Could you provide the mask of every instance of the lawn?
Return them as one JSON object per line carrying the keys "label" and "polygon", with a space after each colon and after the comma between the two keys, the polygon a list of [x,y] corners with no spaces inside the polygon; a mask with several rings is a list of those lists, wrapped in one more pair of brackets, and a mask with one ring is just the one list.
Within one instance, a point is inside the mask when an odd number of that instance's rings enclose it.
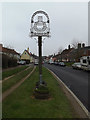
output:
{"label": "lawn", "polygon": [[29,66],[19,66],[21,67],[13,68],[13,69],[2,72],[2,79],[3,79],[17,73],[27,68]]}
{"label": "lawn", "polygon": [[3,92],[10,88],[11,86],[12,88],[12,85],[16,84],[18,82],[30,73],[33,67],[30,68],[26,70],[21,72],[22,73],[17,74],[11,78],[10,78],[4,82],[2,84],[2,92]]}
{"label": "lawn", "polygon": [[61,89],[57,81],[56,80],[46,68],[43,68],[43,81],[44,79],[47,83],[50,91],[51,97],[50,99],[44,100],[40,100],[33,98],[33,90],[35,86],[36,82],[36,80],[37,82],[39,77],[38,74],[38,68],[36,68],[35,72],[18,88],[5,99],[2,104],[2,114],[3,118],[76,118],[76,116],[75,112],[72,107],[69,101]]}
{"label": "lawn", "polygon": [[65,62],[66,66],[71,67],[74,62],[66,62],[66,64]]}

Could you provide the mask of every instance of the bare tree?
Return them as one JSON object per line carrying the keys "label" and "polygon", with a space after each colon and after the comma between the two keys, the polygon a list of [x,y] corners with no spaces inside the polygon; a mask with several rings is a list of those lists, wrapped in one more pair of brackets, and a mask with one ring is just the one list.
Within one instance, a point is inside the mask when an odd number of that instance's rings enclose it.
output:
{"label": "bare tree", "polygon": [[62,45],[60,48],[59,46],[58,53],[61,54],[63,50],[63,49]]}
{"label": "bare tree", "polygon": [[7,46],[5,46],[7,47],[5,48],[14,49],[14,47],[10,45],[9,45]]}
{"label": "bare tree", "polygon": [[7,46],[6,44],[4,45],[6,48],[13,49],[15,48],[13,46],[9,44]]}
{"label": "bare tree", "polygon": [[72,43],[72,47],[76,49],[78,47],[78,43],[81,43],[81,41],[75,38],[73,39],[71,45]]}
{"label": "bare tree", "polygon": [[62,61],[62,55],[63,47],[61,47],[63,46],[59,47],[58,52],[59,55],[58,58],[59,61]]}
{"label": "bare tree", "polygon": [[72,41],[72,45],[74,49],[75,47],[74,54],[73,52],[71,57],[77,61],[79,60],[83,53],[83,51],[80,46],[80,49],[78,46],[79,43],[83,43],[77,39],[74,38]]}

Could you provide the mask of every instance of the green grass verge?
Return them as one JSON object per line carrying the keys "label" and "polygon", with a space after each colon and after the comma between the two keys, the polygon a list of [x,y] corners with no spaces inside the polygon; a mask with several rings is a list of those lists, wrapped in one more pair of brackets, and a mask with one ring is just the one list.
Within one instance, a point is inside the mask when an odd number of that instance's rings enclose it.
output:
{"label": "green grass verge", "polygon": [[13,69],[2,72],[2,80],[5,78],[17,73],[23,70],[29,66],[19,66],[21,67],[13,68]]}
{"label": "green grass verge", "polygon": [[66,64],[66,66],[71,67],[74,62],[68,62],[64,64]]}
{"label": "green grass verge", "polygon": [[36,80],[37,82],[39,77],[38,74],[38,67],[33,74],[18,88],[2,102],[2,110],[3,108],[2,114],[3,118],[72,118],[76,117],[75,112],[74,112],[72,107],[70,103],[65,95],[61,89],[58,83],[48,70],[45,68],[43,68],[43,81],[44,79],[47,83],[50,91],[51,97],[51,99],[47,100],[41,100],[35,99],[32,97],[33,93],[33,90],[35,86],[36,82]]}
{"label": "green grass verge", "polygon": [[8,89],[18,82],[30,73],[33,67],[32,67],[28,69],[24,71],[23,71],[20,73],[16,75],[2,83],[2,92],[6,91]]}

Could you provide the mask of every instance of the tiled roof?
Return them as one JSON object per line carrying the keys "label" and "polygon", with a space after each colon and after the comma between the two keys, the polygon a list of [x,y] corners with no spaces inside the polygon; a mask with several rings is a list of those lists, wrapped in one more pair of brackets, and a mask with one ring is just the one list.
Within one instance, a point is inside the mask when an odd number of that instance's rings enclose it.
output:
{"label": "tiled roof", "polygon": [[60,54],[67,54],[75,48],[69,48],[71,49],[67,49],[63,50],[64,51]]}
{"label": "tiled roof", "polygon": [[85,47],[74,49],[70,52],[73,53],[79,50],[85,50],[83,51],[88,50],[90,50],[90,46],[87,46]]}
{"label": "tiled roof", "polygon": [[35,55],[30,52],[29,54],[28,50],[25,50],[28,54],[29,55],[35,58],[37,58],[39,57]]}
{"label": "tiled roof", "polygon": [[25,50],[28,54],[29,55],[31,56],[32,54],[27,51],[29,50]]}
{"label": "tiled roof", "polygon": [[0,45],[0,52],[8,53],[15,54],[21,55],[14,50],[15,49],[11,49],[3,47]]}

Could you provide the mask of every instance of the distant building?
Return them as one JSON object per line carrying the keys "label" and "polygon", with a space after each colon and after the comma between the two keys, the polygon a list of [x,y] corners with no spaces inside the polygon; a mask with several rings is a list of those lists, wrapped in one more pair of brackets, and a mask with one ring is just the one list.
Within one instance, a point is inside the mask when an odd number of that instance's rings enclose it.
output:
{"label": "distant building", "polygon": [[19,60],[20,58],[20,54],[13,49],[7,48],[2,46],[4,45],[0,44],[0,52],[3,56],[3,54],[16,59]]}
{"label": "distant building", "polygon": [[90,46],[85,46],[84,42],[83,44],[79,43],[78,42],[77,48],[71,48],[69,44],[68,49],[63,50],[61,53],[62,54],[58,54],[54,56],[57,60],[58,61],[62,61],[67,62],[72,61],[77,62],[81,60],[79,59],[83,56],[90,56]]}
{"label": "distant building", "polygon": [[69,59],[69,55],[70,51],[71,51],[75,48],[71,48],[69,44],[68,49],[63,50],[61,53],[61,54],[56,55],[56,57],[58,60],[59,61],[65,61],[66,62],[67,61],[68,63]]}
{"label": "distant building", "polygon": [[25,49],[24,51],[21,55],[21,60],[27,61],[25,62],[27,63],[33,63],[34,61],[34,55],[31,54],[33,53],[29,53],[29,47],[26,51]]}
{"label": "distant building", "polygon": [[66,62],[70,61],[69,56],[70,51],[71,51],[75,48],[72,48],[68,49],[63,50],[62,54],[61,52],[61,61],[68,61]]}
{"label": "distant building", "polygon": [[20,54],[13,49],[7,48],[2,46],[4,45],[0,44],[0,57],[2,60],[2,68],[5,68],[17,66],[17,61],[20,60]]}
{"label": "distant building", "polygon": [[52,61],[54,62],[58,60],[57,59],[56,57],[52,57]]}
{"label": "distant building", "polygon": [[90,56],[90,46],[85,46],[85,44],[82,44],[82,47],[80,43],[79,42],[78,47],[77,49],[72,49],[74,50],[70,51],[69,56],[70,61],[77,61],[77,62],[81,60],[79,59],[83,56]]}

